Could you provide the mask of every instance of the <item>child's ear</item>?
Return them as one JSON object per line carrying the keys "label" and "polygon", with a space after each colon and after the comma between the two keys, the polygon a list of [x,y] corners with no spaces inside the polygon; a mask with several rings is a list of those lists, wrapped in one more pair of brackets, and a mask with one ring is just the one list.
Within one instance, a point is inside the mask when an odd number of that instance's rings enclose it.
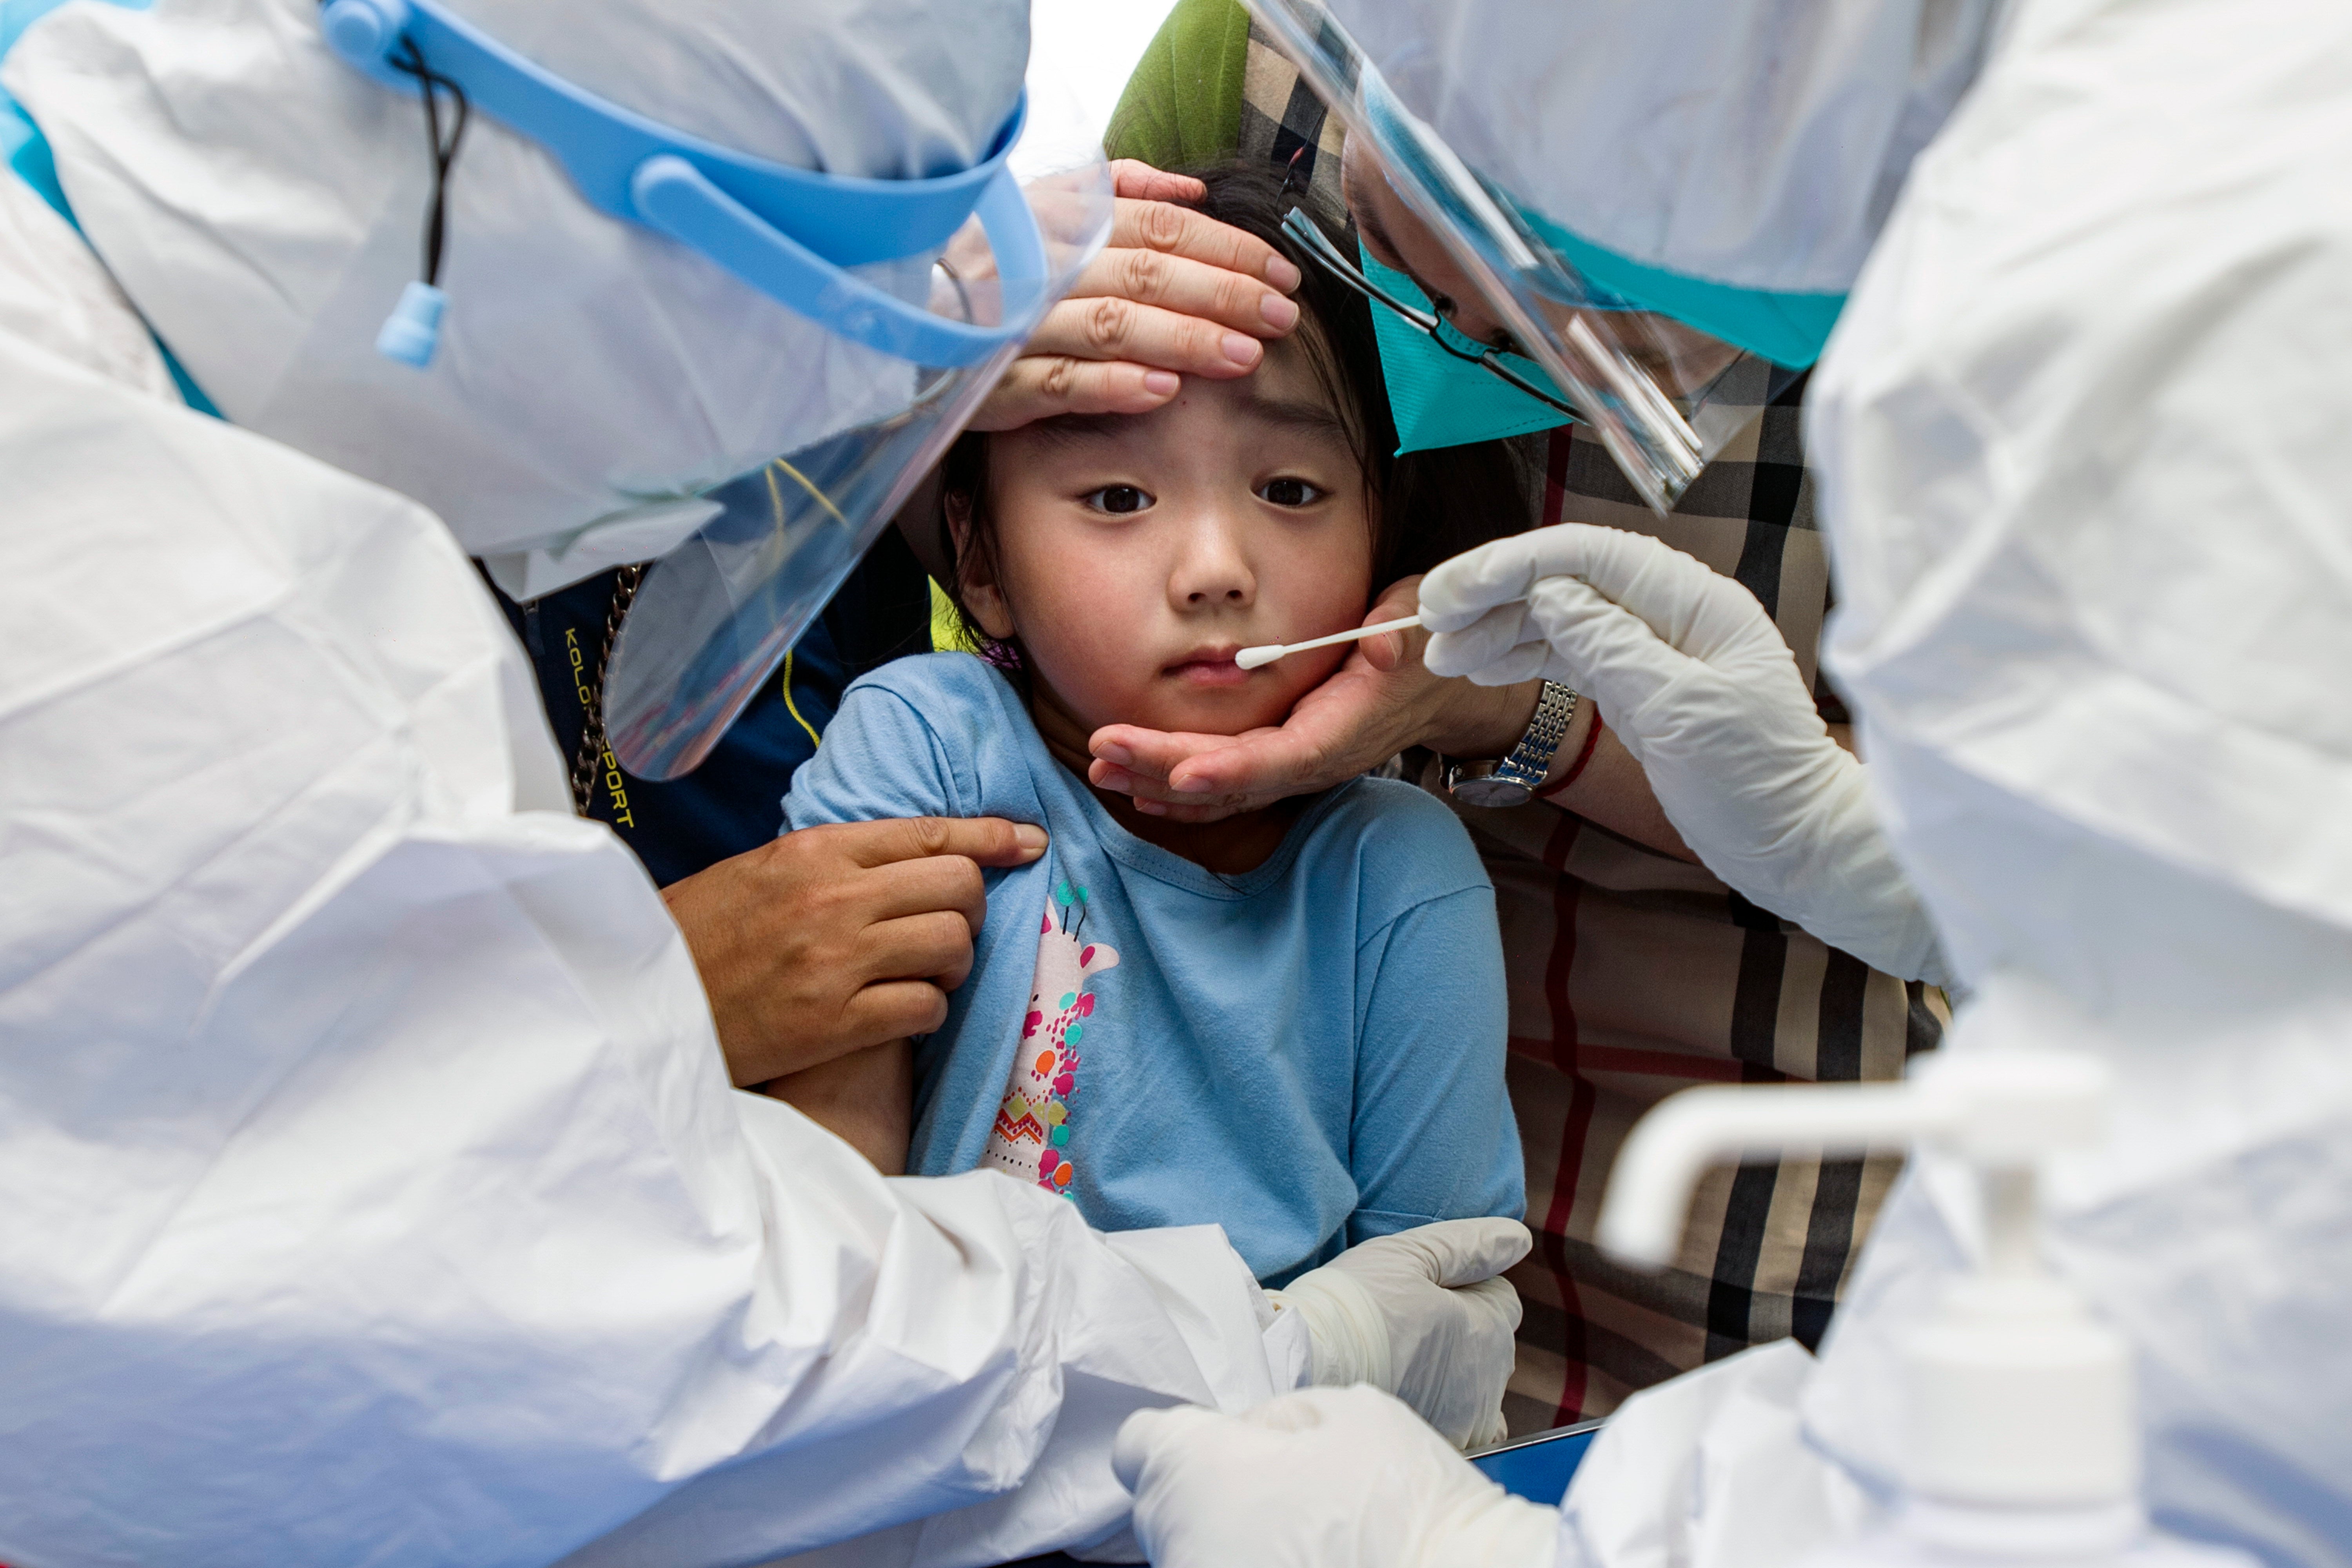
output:
{"label": "child's ear", "polygon": [[961,600],[988,637],[999,642],[1010,641],[1015,633],[1013,619],[1003,592],[994,580],[987,551],[971,548],[974,535],[971,495],[950,491],[944,498],[944,511],[955,549],[955,566]]}

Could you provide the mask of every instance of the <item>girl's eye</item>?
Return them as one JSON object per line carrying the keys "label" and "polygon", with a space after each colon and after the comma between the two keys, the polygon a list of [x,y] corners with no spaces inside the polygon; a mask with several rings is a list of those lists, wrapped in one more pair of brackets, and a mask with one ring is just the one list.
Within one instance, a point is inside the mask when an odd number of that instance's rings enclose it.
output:
{"label": "girl's eye", "polygon": [[1282,478],[1270,480],[1258,490],[1260,497],[1274,505],[1287,508],[1306,507],[1328,493],[1309,482],[1297,478]]}
{"label": "girl's eye", "polygon": [[1130,514],[1145,510],[1152,504],[1152,497],[1133,486],[1115,485],[1090,493],[1083,499],[1092,510],[1114,515]]}

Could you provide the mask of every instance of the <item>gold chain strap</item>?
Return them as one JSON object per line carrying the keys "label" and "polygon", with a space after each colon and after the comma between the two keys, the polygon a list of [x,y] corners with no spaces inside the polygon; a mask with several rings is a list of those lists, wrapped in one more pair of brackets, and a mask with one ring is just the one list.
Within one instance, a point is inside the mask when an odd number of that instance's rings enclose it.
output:
{"label": "gold chain strap", "polygon": [[610,751],[604,714],[604,679],[618,633],[645,574],[646,564],[625,565],[617,573],[613,599],[595,664],[583,685],[583,726],[580,748],[573,763],[570,780],[576,813],[584,817],[593,817],[592,804],[598,773],[607,770],[618,774],[618,763]]}

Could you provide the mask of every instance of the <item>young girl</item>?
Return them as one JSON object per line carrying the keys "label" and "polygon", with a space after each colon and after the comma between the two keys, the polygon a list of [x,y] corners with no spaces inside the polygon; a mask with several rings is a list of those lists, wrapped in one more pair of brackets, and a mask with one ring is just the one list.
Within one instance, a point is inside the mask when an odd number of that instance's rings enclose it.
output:
{"label": "young girl", "polygon": [[[1429,472],[1445,458],[1398,460],[1364,307],[1307,266],[1300,327],[1240,381],[1192,380],[1173,405],[1142,416],[1065,416],[1007,434],[965,437],[947,468],[958,605],[986,652],[901,659],[856,682],[784,803],[789,826],[898,816],[994,815],[1044,825],[1052,847],[1033,867],[989,873],[989,906],[971,971],[940,1030],[773,1087],[890,1168],[941,1175],[985,1165],[1070,1198],[1103,1229],[1217,1222],[1262,1280],[1277,1284],[1362,1239],[1441,1218],[1521,1213],[1521,1159],[1504,1086],[1507,997],[1492,891],[1467,835],[1446,808],[1408,784],[1372,778],[1212,824],[1181,825],[1086,784],[1090,732],[1118,721],[1174,731],[1235,733],[1275,723],[1349,653],[1342,646],[1241,671],[1236,650],[1361,625],[1373,590],[1444,552],[1437,498],[1521,516],[1508,475]],[[1211,172],[1206,213],[1280,245],[1281,187],[1251,171]]]}

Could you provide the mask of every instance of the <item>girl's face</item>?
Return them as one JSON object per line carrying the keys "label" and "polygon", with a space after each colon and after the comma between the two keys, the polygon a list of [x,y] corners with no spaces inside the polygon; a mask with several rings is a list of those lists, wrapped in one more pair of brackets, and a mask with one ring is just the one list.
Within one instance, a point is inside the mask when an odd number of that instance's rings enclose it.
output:
{"label": "girl's face", "polygon": [[[1254,374],[1224,383],[1192,378],[1175,402],[1145,416],[1065,416],[992,437],[989,496],[997,538],[997,581],[965,581],[965,600],[986,632],[1001,640],[1019,633],[1032,673],[1087,731],[1117,721],[1171,731],[1232,734],[1276,722],[1348,655],[1347,646],[1298,654],[1245,672],[1233,659],[1243,647],[1301,640],[1360,626],[1370,595],[1372,530],[1362,477],[1344,425],[1297,344],[1276,343]],[[968,574],[986,570],[967,550]]]}

